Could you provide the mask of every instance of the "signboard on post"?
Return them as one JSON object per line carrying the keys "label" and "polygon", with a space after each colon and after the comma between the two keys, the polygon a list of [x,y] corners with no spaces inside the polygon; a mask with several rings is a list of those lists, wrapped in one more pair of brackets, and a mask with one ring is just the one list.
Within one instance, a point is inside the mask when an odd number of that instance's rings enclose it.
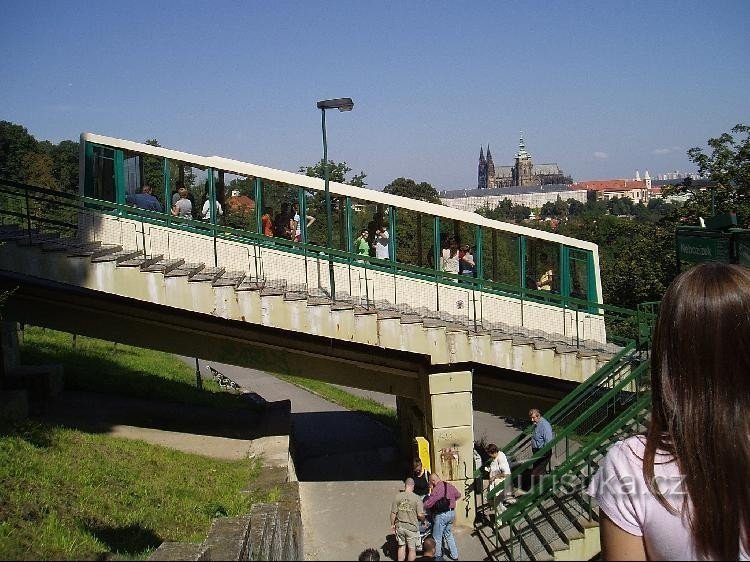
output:
{"label": "signboard on post", "polygon": [[692,235],[677,232],[677,242],[678,260],[682,263],[698,263],[708,261],[718,261],[728,263],[730,262],[730,238],[721,234],[712,235]]}

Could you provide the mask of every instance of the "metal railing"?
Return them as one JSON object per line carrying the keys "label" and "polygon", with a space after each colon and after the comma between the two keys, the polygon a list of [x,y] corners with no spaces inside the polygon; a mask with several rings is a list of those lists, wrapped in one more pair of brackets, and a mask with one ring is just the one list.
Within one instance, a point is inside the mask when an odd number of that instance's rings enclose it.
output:
{"label": "metal railing", "polygon": [[[643,428],[650,403],[648,348],[659,303],[644,303],[639,309],[638,340],[632,341],[586,381],[575,389],[546,413],[546,418],[555,428],[555,438],[538,451],[532,452],[531,441],[532,425],[502,448],[511,465],[511,474],[500,484],[491,489],[484,489],[482,466],[473,473],[474,489],[480,487],[476,499],[477,513],[486,515],[477,521],[491,522],[497,554],[512,559],[535,557],[534,544],[552,554],[550,544],[557,540],[566,540],[565,530],[578,524],[576,520],[581,513],[591,521],[594,517],[591,500],[582,493],[597,467],[597,462],[615,441]],[[552,470],[535,483],[531,477],[532,468],[549,456]],[[528,488],[527,492],[509,501],[513,490]],[[570,509],[569,501],[579,507],[578,513]],[[553,517],[549,510],[555,510],[559,513]]]}
{"label": "metal railing", "polygon": [[[27,230],[30,241],[33,234],[53,230],[75,239],[83,234],[82,225],[87,221],[94,222],[98,216],[139,223],[140,242],[136,243],[146,256],[162,252],[162,248],[156,249],[151,236],[153,226],[175,231],[174,238],[187,235],[205,237],[211,241],[213,265],[219,267],[229,265],[244,270],[259,283],[276,284],[304,296],[320,297],[368,308],[388,309],[457,324],[476,332],[497,330],[520,337],[541,338],[563,345],[590,348],[614,354],[631,339],[637,338],[639,316],[636,311],[539,290],[439,271],[434,269],[360,255],[322,246],[266,236],[227,226],[211,224],[205,221],[170,216],[162,213],[6,180],[0,180],[0,220],[6,223],[14,222]],[[224,264],[221,250],[228,242],[247,246],[246,264]],[[327,267],[329,260],[334,266],[336,294],[331,295]],[[164,250],[166,258],[185,258],[177,252],[170,240]],[[122,232],[123,240],[131,235]],[[603,336],[605,326],[606,330],[606,345]]]}

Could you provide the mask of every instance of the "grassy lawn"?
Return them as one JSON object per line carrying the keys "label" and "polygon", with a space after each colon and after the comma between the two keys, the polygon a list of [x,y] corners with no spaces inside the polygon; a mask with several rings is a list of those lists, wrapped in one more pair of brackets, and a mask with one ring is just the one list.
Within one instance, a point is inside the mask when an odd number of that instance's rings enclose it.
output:
{"label": "grassy lawn", "polygon": [[213,516],[245,514],[254,502],[277,500],[278,489],[241,493],[261,471],[257,460],[221,461],[134,441],[26,422],[18,425],[0,427],[0,559],[96,559],[109,552],[121,559],[145,558],[164,540],[200,542],[204,539]]}
{"label": "grassy lawn", "polygon": [[195,370],[171,354],[79,336],[75,338],[75,347],[71,334],[30,326],[24,329],[21,350],[23,364],[59,363],[64,366],[66,389],[103,392],[141,398],[222,407],[250,407],[248,402],[233,394],[224,391],[211,379],[203,379],[203,390],[196,389]]}
{"label": "grassy lawn", "polygon": [[[21,424],[0,423],[0,559],[144,559],[163,541],[202,542],[214,517],[247,513],[253,503],[278,500],[281,490],[274,486],[256,487],[261,468],[258,460],[225,461],[185,453],[141,442],[78,431],[29,421]],[[171,355],[80,337],[73,348],[71,335],[27,326],[22,347],[23,363],[63,363],[67,388],[222,407],[250,405],[239,397],[223,391],[211,380],[204,381],[204,391],[195,389],[195,371]]]}
{"label": "grassy lawn", "polygon": [[396,411],[393,409],[373,400],[353,395],[331,384],[314,379],[274,373],[274,376],[285,381],[311,391],[332,402],[353,411],[358,411],[374,418],[388,427],[395,429],[397,424]]}

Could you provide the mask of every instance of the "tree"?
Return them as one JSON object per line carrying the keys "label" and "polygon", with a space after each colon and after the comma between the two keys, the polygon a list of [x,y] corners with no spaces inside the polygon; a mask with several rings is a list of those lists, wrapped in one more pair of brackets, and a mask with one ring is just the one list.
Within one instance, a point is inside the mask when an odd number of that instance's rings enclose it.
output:
{"label": "tree", "polygon": [[711,216],[713,198],[716,213],[735,211],[738,217],[738,223],[750,227],[750,125],[738,124],[731,129],[731,133],[724,133],[718,137],[708,139],[707,143],[712,152],[708,154],[700,147],[690,148],[687,152],[688,157],[697,165],[699,174],[715,183],[713,187],[707,189],[698,182],[684,182],[680,185],[670,186],[664,189],[665,195],[688,194],[688,201],[683,205],[682,214],[696,223],[699,217]]}
{"label": "tree", "polygon": [[[362,171],[358,174],[354,175],[351,180],[347,181],[345,176],[352,170],[346,162],[337,163],[329,159],[328,168],[329,180],[333,182],[344,183],[358,187],[367,187],[365,182],[366,174]],[[298,171],[305,174],[310,177],[316,177],[324,179],[325,175],[324,160],[322,159],[313,166],[300,166]]]}
{"label": "tree", "polygon": [[77,193],[79,181],[79,143],[74,141],[65,140],[56,145],[52,145],[50,149],[49,154],[53,162],[52,169],[52,173],[56,180],[58,188],[69,193]]}
{"label": "tree", "polygon": [[0,121],[0,174],[9,179],[22,182],[26,180],[25,168],[23,163],[23,159],[28,153],[37,151],[37,142],[32,135],[29,134],[26,128],[7,121]]}
{"label": "tree", "polygon": [[433,203],[441,204],[439,196],[437,192],[431,184],[424,182],[418,184],[412,179],[400,177],[394,180],[383,189],[384,193],[401,196]]}

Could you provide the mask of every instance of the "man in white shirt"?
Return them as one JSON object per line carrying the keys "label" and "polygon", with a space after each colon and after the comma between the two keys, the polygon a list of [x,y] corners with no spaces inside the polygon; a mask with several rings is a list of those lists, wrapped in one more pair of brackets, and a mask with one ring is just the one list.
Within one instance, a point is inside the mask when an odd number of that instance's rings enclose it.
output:
{"label": "man in white shirt", "polygon": [[375,239],[373,245],[375,249],[375,257],[381,259],[389,260],[389,234],[387,225],[383,225],[377,229],[375,233]]}

